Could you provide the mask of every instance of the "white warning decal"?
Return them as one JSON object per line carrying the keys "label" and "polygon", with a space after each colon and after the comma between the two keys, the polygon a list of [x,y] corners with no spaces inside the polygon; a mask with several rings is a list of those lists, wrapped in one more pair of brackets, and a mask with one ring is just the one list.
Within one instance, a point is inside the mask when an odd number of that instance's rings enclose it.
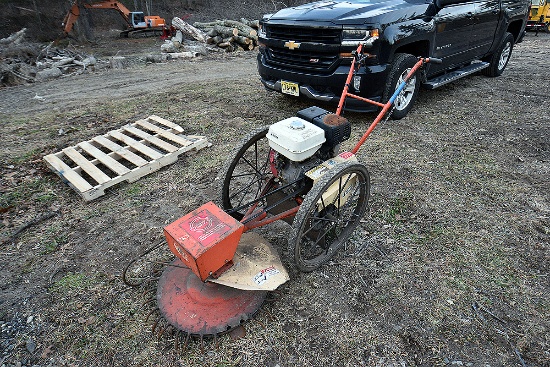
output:
{"label": "white warning decal", "polygon": [[253,280],[257,285],[261,285],[264,283],[272,276],[280,273],[281,272],[274,267],[275,266],[271,266],[267,268],[262,270],[254,276]]}

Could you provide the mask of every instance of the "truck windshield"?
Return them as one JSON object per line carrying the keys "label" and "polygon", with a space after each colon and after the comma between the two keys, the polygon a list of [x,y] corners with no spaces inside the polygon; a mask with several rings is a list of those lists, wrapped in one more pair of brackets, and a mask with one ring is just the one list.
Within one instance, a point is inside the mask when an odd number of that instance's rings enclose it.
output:
{"label": "truck windshield", "polygon": [[532,5],[536,6],[540,6],[544,5],[545,0],[532,0]]}

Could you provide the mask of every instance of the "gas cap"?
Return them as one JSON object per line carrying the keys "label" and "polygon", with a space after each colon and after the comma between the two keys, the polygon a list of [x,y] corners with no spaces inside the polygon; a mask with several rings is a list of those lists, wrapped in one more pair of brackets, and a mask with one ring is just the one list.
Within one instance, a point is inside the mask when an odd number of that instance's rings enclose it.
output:
{"label": "gas cap", "polygon": [[305,127],[305,123],[304,125],[303,121],[297,120],[292,120],[290,123],[290,128],[294,130],[303,130]]}

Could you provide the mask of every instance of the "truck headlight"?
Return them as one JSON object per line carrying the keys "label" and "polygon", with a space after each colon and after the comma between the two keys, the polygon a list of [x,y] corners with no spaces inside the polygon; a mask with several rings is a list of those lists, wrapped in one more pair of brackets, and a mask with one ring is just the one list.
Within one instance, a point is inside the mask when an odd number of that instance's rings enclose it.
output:
{"label": "truck headlight", "polygon": [[371,46],[373,42],[379,38],[379,30],[377,29],[368,30],[362,29],[342,29],[342,40],[341,42],[342,46],[358,46],[359,44],[363,44],[366,46]]}
{"label": "truck headlight", "polygon": [[262,38],[266,38],[266,34],[264,24],[262,23],[260,23],[258,29],[257,36]]}

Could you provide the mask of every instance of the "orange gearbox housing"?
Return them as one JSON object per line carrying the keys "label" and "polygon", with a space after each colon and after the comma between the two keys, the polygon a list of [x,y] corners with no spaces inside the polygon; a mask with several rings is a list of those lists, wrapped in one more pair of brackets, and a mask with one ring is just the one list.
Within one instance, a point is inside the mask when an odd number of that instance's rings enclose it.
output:
{"label": "orange gearbox housing", "polygon": [[209,202],[165,227],[164,232],[170,250],[203,281],[215,274],[231,263],[244,229],[243,225],[218,207],[213,202]]}

